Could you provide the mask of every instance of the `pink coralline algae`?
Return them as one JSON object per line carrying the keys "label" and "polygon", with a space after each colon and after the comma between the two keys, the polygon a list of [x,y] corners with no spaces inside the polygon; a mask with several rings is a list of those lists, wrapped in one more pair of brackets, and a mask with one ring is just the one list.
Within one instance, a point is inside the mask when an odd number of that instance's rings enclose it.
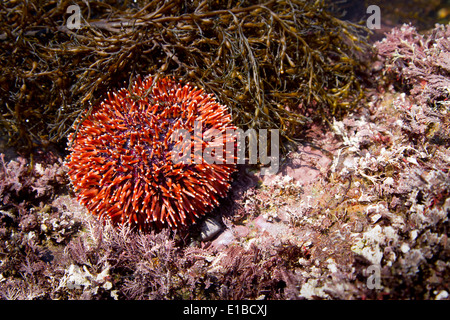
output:
{"label": "pink coralline algae", "polygon": [[401,28],[394,28],[391,32],[387,34],[385,39],[375,44],[381,58],[385,60],[386,66],[386,72],[394,75],[398,80],[402,80],[410,89],[410,94],[416,97],[420,103],[429,103],[432,105],[440,105],[449,108],[450,104],[450,81],[448,75],[450,71],[450,25],[438,25],[427,35],[420,35],[413,26],[404,24]]}

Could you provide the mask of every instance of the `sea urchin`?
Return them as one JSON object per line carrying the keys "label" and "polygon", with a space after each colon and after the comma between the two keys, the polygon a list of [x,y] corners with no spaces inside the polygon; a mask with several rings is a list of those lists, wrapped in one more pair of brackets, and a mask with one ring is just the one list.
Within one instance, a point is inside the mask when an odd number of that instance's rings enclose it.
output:
{"label": "sea urchin", "polygon": [[[231,122],[231,117],[226,107],[216,102],[214,97],[188,84],[184,86],[169,77],[156,81],[151,76],[143,80],[138,79],[129,90],[124,89],[112,94],[108,93],[108,97],[82,121],[77,132],[68,137],[72,144],[66,163],[69,168],[69,176],[75,188],[79,192],[78,199],[92,214],[109,219],[114,223],[125,223],[137,226],[141,229],[168,227],[175,228],[187,225],[214,208],[218,203],[218,197],[224,197],[230,186],[231,175],[236,169],[235,161],[218,163],[211,163],[207,161],[197,161],[198,152],[187,153],[188,158],[183,161],[175,161],[181,151],[199,146],[202,153],[208,149],[222,159],[231,156],[222,147],[215,150],[212,146],[231,144],[233,137],[230,133],[236,129]],[[189,139],[174,138],[174,134],[177,130],[188,134]],[[201,139],[215,131],[221,139]]]}

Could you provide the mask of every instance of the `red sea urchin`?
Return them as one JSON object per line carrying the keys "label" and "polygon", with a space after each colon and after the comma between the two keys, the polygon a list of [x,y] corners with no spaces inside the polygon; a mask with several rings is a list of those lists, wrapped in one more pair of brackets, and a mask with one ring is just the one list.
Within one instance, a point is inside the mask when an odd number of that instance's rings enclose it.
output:
{"label": "red sea urchin", "polygon": [[[224,163],[209,163],[197,160],[198,152],[188,153],[189,161],[174,161],[174,154],[187,147],[197,147],[199,140],[201,153],[218,142],[228,146],[234,137],[230,133],[236,129],[231,122],[231,117],[226,107],[216,102],[214,97],[188,84],[184,86],[170,78],[166,78],[156,81],[149,77],[143,80],[138,79],[130,89],[122,89],[116,93],[110,94],[80,125],[76,135],[69,136],[69,142],[74,139],[67,161],[70,178],[75,188],[79,192],[78,199],[92,214],[109,219],[114,223],[127,223],[138,226],[141,230],[151,227],[160,228],[166,226],[177,228],[191,223],[218,205],[218,197],[224,197],[230,186],[231,175],[236,169],[235,161]],[[188,133],[189,140],[173,138],[173,133],[177,130]],[[212,139],[208,142],[204,138],[213,130],[222,140]],[[223,155],[236,159],[226,150]],[[199,122],[202,129],[197,131]]]}

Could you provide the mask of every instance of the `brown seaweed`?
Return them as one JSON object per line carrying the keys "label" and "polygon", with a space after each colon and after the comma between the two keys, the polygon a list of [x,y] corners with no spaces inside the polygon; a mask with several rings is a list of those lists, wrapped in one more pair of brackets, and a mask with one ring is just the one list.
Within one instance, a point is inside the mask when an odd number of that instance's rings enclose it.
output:
{"label": "brown seaweed", "polygon": [[365,28],[339,19],[332,15],[324,1],[229,1],[225,3],[217,1],[173,1],[169,2],[153,1],[147,4],[118,1],[80,3],[81,25],[79,29],[67,29],[67,21],[71,15],[66,11],[71,1],[35,1],[6,1],[0,5],[0,106],[1,110],[0,129],[14,145],[27,148],[59,142],[64,139],[84,110],[96,104],[106,96],[107,91],[126,85],[138,75],[150,74],[154,76],[171,75],[204,88],[207,92],[215,94],[220,102],[229,106],[232,110],[235,124],[243,128],[279,128],[282,137],[292,139],[301,135],[302,128],[311,120],[341,115],[354,106],[363,96],[360,75],[365,69],[365,56],[370,51],[364,36]]}

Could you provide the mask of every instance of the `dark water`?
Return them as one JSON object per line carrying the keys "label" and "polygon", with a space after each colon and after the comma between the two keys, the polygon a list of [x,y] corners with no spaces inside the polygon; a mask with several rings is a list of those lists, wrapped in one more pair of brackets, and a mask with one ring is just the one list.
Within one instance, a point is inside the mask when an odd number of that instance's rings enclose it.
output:
{"label": "dark water", "polygon": [[374,33],[371,38],[373,40],[380,40],[386,32],[393,27],[400,26],[405,23],[410,23],[421,31],[432,29],[436,23],[447,24],[450,22],[450,0],[326,0],[333,5],[338,15],[341,15],[341,18],[354,22],[366,23],[373,13],[372,11],[367,14],[367,10],[370,5],[375,5],[379,7],[380,15],[380,27],[372,30]]}

